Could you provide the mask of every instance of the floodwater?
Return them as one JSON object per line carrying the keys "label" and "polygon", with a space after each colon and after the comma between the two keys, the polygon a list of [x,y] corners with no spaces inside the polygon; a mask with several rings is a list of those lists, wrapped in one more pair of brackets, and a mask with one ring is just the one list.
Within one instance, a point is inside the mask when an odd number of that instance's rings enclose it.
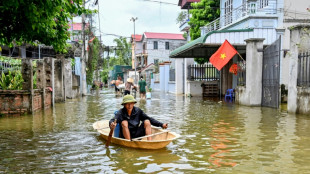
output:
{"label": "floodwater", "polygon": [[111,118],[115,110],[120,108],[121,98],[114,95],[112,90],[102,90],[99,95],[94,95],[57,104],[54,108],[31,115],[12,117],[0,117],[0,173],[299,173],[310,173],[310,115],[292,115],[277,109],[241,106],[212,100],[204,100],[200,98],[188,98],[171,94],[152,93],[152,100],[138,101],[136,105],[143,109],[147,114],[163,122],[169,123],[169,129],[181,135],[181,137],[170,144],[165,148],[158,150],[142,150],[127,148],[112,144],[108,149],[104,147],[105,142],[92,127],[92,123],[99,120]]}

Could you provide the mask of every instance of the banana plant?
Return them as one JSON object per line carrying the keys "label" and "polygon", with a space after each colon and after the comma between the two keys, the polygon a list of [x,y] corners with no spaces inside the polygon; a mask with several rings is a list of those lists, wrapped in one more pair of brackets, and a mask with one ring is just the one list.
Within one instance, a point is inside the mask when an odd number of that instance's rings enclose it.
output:
{"label": "banana plant", "polygon": [[14,72],[14,76],[10,70],[6,76],[2,71],[0,82],[0,88],[3,90],[21,90],[22,88],[23,79],[21,73],[22,72],[16,71],[18,72]]}

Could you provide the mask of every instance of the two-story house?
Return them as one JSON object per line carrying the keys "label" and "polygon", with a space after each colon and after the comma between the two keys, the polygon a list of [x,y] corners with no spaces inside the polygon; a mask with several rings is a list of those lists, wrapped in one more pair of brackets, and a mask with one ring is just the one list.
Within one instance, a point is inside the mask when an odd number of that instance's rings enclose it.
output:
{"label": "two-story house", "polygon": [[[136,56],[137,64],[137,68],[143,68],[152,63],[156,65],[161,62],[168,61],[172,61],[172,67],[174,67],[174,60],[169,58],[169,53],[170,55],[171,51],[185,44],[186,42],[182,34],[166,33],[145,32],[141,35],[135,35],[135,41],[136,45],[134,49],[132,50],[136,53],[134,54],[133,55],[133,62],[134,60],[134,55]],[[132,41],[133,39],[133,34],[132,36]],[[133,65],[134,67],[134,62]]]}
{"label": "two-story house", "polygon": [[[239,100],[241,104],[254,105],[260,105],[263,99],[267,98],[271,100],[278,101],[273,105],[278,107],[279,85],[288,83],[287,64],[284,54],[289,47],[289,27],[297,23],[305,23],[309,22],[310,15],[307,9],[310,5],[310,1],[297,0],[220,0],[220,7],[221,10],[220,17],[207,25],[201,28],[201,37],[173,51],[169,57],[178,59],[183,58],[189,58],[202,57],[209,58],[219,47],[226,39],[235,47],[246,63],[246,73],[244,89],[244,95],[248,95],[249,97],[242,96]],[[235,88],[239,86],[238,81],[238,76],[235,76],[227,74],[229,67],[232,63],[237,63],[242,60],[239,55],[236,55],[227,66],[222,69],[220,73],[221,79],[218,84],[223,95],[228,88]],[[183,79],[176,81],[176,86],[181,86],[184,81],[187,83],[186,74]],[[187,89],[184,94],[197,91],[202,92],[197,89],[193,90]]]}

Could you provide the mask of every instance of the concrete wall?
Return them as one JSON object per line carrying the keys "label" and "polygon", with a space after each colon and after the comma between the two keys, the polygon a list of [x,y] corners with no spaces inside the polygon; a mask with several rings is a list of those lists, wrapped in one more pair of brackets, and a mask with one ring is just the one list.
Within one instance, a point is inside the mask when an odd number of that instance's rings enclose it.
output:
{"label": "concrete wall", "polygon": [[[54,58],[49,57],[45,57],[44,60],[44,68],[46,84],[46,87],[50,87],[52,90],[54,90]],[[54,98],[55,100],[55,92],[53,91],[52,94],[52,104],[53,106],[55,102]]]}
{"label": "concrete wall", "polygon": [[196,96],[202,96],[202,90],[201,83],[203,82],[199,81],[188,81],[187,84],[187,95]]}
{"label": "concrete wall", "polygon": [[61,59],[58,59],[54,60],[55,65],[54,70],[54,86],[55,84],[53,91],[54,89],[55,97],[55,102],[61,102],[65,101],[64,92],[63,74],[63,61]]}
{"label": "concrete wall", "polygon": [[71,59],[65,59],[64,62],[64,85],[65,97],[68,98],[75,98],[72,95],[72,72]]}
{"label": "concrete wall", "polygon": [[297,87],[297,107],[298,105],[296,112],[302,114],[310,114],[310,87]]}
{"label": "concrete wall", "polygon": [[176,89],[175,91],[176,87],[175,82],[169,81],[168,84],[168,92],[171,93],[175,94],[176,93]]}
{"label": "concrete wall", "polygon": [[156,82],[155,81],[153,88],[154,91],[160,91],[160,83]]}

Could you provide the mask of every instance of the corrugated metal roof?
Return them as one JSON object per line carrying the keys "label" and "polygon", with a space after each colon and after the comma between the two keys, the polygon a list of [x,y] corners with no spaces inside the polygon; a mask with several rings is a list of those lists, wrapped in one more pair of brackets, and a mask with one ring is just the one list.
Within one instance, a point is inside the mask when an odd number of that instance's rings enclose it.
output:
{"label": "corrugated metal roof", "polygon": [[[206,41],[210,42],[209,37],[215,34],[219,34],[223,33],[227,35],[222,39],[230,39],[229,34],[231,34],[243,32],[247,34],[247,36],[249,36],[248,32],[249,33],[253,33],[254,29],[242,29],[238,30],[227,30],[213,31],[190,42],[172,51],[170,55],[170,58],[183,58],[200,57],[204,57],[204,54],[208,53],[206,52],[208,51],[203,51],[204,49],[206,50],[210,49],[211,46],[212,45],[221,45],[223,41],[222,40],[216,39],[217,42],[208,43],[210,46],[206,45]],[[235,40],[236,39],[232,38],[230,40],[231,44],[235,44]],[[248,37],[244,37],[244,39],[248,38]],[[198,50],[199,51],[194,51],[194,50]]]}

